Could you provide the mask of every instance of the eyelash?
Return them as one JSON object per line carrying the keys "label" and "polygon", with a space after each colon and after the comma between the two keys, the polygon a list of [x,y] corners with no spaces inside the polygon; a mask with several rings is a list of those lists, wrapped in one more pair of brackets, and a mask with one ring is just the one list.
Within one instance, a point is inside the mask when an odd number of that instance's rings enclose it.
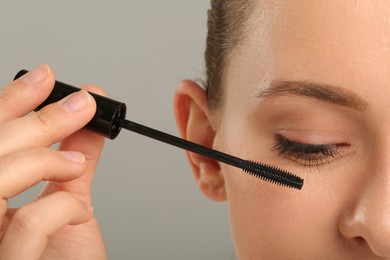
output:
{"label": "eyelash", "polygon": [[276,143],[271,150],[278,152],[280,156],[281,155],[291,159],[296,162],[305,166],[317,166],[322,165],[329,161],[329,159],[333,158],[337,158],[341,157],[339,151],[341,147],[348,146],[344,143],[336,144],[306,144],[292,141],[279,134],[275,135]]}

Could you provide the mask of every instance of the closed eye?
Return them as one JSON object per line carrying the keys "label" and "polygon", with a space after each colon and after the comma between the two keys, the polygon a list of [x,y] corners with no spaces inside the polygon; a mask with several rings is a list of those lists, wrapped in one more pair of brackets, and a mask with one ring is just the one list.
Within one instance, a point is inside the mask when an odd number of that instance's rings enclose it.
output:
{"label": "closed eye", "polygon": [[273,151],[277,151],[279,155],[283,156],[296,162],[304,166],[319,166],[329,162],[333,159],[340,158],[341,156],[339,150],[343,147],[350,146],[346,143],[330,144],[309,144],[292,141],[288,139],[280,134],[275,134],[275,145],[270,149]]}

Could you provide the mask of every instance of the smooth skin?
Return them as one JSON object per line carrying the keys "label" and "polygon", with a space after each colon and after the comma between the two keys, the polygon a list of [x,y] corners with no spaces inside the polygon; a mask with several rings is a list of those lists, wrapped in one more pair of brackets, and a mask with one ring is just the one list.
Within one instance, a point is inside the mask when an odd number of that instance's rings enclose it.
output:
{"label": "smooth skin", "polygon": [[[96,220],[93,215],[91,196],[91,183],[104,143],[104,138],[81,129],[95,114],[96,105],[92,97],[84,90],[73,94],[56,103],[50,105],[35,113],[29,113],[47,98],[53,88],[55,79],[53,71],[46,65],[40,65],[24,76],[11,83],[0,91],[0,228],[0,259],[14,260],[19,259],[107,259],[104,243]],[[42,181],[48,181],[37,199],[17,209],[8,208],[8,200]],[[82,88],[99,94],[104,94],[97,86],[86,86]],[[58,151],[50,148],[52,144],[60,142]]]}
{"label": "smooth skin", "polygon": [[[302,191],[280,187],[255,178],[229,166],[189,152],[188,158],[200,190],[209,198],[219,201],[227,200],[235,248],[239,259],[390,259],[390,69],[390,1],[384,0],[361,1],[337,0],[289,0],[285,1],[266,1],[268,5],[254,4],[254,14],[249,18],[249,33],[229,55],[229,60],[225,67],[222,104],[215,110],[210,109],[204,90],[194,82],[189,80],[181,82],[176,91],[175,102],[176,117],[181,135],[187,139],[238,156],[278,166],[299,175],[306,180]],[[311,83],[329,90],[334,88],[337,94],[347,94],[360,99],[359,106],[350,107],[340,104],[346,100],[338,99],[337,104],[326,99],[289,92],[281,92],[271,95],[262,95],[273,83],[281,81]],[[338,146],[336,154],[308,163],[292,154],[288,155],[278,152],[276,133],[294,142],[313,145],[329,145]]]}

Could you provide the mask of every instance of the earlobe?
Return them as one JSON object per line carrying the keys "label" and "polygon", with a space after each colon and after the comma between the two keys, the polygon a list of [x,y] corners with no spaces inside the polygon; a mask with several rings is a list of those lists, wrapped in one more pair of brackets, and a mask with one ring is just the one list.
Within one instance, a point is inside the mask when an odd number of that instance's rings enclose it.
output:
{"label": "earlobe", "polygon": [[[174,108],[177,123],[181,137],[190,141],[212,148],[214,142],[215,132],[212,126],[212,119],[209,112],[206,93],[199,85],[192,81],[187,80],[181,82],[177,88],[175,94]],[[187,156],[196,180],[202,192],[208,197],[214,200],[219,201],[226,200],[226,195],[224,183],[224,179],[219,162],[197,154],[187,152]]]}

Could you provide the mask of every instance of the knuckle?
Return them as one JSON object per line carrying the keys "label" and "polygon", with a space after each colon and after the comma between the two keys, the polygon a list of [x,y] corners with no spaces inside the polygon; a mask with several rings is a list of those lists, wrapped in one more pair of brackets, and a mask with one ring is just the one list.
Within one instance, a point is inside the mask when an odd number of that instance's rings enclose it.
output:
{"label": "knuckle", "polygon": [[62,197],[63,196],[62,200],[63,199],[64,206],[70,209],[78,206],[78,202],[76,198],[74,196],[67,192],[61,192]]}
{"label": "knuckle", "polygon": [[35,112],[36,118],[40,124],[44,127],[49,128],[53,126],[54,124],[53,120],[48,114],[41,111]]}
{"label": "knuckle", "polygon": [[27,149],[26,152],[31,154],[33,158],[38,158],[44,162],[44,164],[54,160],[55,156],[55,152],[51,149],[47,147],[32,147],[34,148]]}
{"label": "knuckle", "polygon": [[46,113],[42,111],[37,111],[35,114],[35,118],[40,126],[45,129],[51,129],[55,124],[55,120]]}
{"label": "knuckle", "polygon": [[55,162],[55,158],[53,155],[54,152],[49,148],[45,147],[34,147],[23,151],[26,157],[28,156],[33,159],[28,160],[31,162],[33,160],[34,164],[35,162],[37,166],[40,170],[41,174],[44,174],[45,170],[45,166],[46,168],[50,162]]}
{"label": "knuckle", "polygon": [[54,195],[57,197],[58,203],[60,203],[63,210],[68,213],[70,217],[72,215],[74,216],[80,213],[80,208],[81,210],[80,203],[81,203],[79,199],[74,195],[68,192],[63,191],[59,191]]}
{"label": "knuckle", "polygon": [[22,208],[18,210],[17,210],[12,220],[11,225],[14,225],[14,227],[18,232],[23,233],[32,232],[39,229],[42,224],[43,222],[44,224],[44,218],[38,213],[33,213],[27,208]]}

